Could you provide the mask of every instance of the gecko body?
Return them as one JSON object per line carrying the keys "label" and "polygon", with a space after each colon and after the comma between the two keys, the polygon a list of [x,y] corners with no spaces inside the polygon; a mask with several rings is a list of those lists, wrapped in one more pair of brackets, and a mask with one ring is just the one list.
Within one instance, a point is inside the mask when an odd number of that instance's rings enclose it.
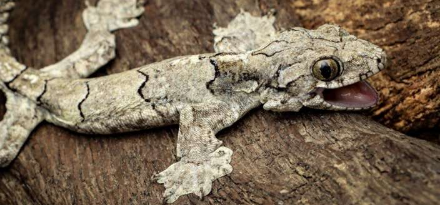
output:
{"label": "gecko body", "polygon": [[[215,135],[221,130],[233,124],[249,111],[260,106],[267,110],[283,112],[288,111],[298,112],[302,107],[331,110],[358,110],[370,108],[378,102],[377,94],[364,80],[384,68],[386,63],[386,55],[382,49],[366,41],[358,39],[336,25],[325,25],[313,30],[295,28],[277,33],[272,26],[273,17],[253,17],[243,12],[225,29],[216,30],[215,53],[186,56],[161,61],[120,73],[96,78],[85,78],[114,57],[114,37],[110,32],[115,29],[135,25],[133,20],[117,23],[111,11],[106,12],[107,4],[99,4],[102,10],[91,7],[89,11],[94,15],[85,14],[86,24],[90,31],[80,49],[60,63],[40,70],[27,67],[18,63],[6,52],[1,53],[0,76],[1,86],[8,98],[23,104],[22,110],[31,109],[37,117],[30,125],[23,125],[27,119],[13,116],[1,122],[16,125],[28,133],[6,128],[1,147],[0,158],[4,166],[12,161],[32,128],[44,120],[77,132],[93,134],[107,134],[133,131],[174,124],[180,124],[176,152],[180,160],[154,177],[167,188],[164,194],[168,202],[173,202],[181,195],[192,193],[202,196],[210,194],[212,181],[230,173],[233,169],[230,164],[232,152],[229,148],[223,147]],[[125,13],[132,19],[142,13],[136,1],[131,0]],[[120,5],[116,0],[103,1]],[[10,149],[12,140],[16,149]],[[24,114],[17,108],[18,116]]]}

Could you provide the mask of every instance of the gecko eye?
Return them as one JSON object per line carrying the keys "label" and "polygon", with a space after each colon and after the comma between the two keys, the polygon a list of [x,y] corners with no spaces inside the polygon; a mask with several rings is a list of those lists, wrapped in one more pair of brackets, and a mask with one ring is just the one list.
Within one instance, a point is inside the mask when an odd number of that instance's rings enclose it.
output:
{"label": "gecko eye", "polygon": [[315,77],[320,80],[324,81],[328,81],[332,80],[337,77],[340,73],[340,64],[337,60],[333,59],[321,59],[314,64],[312,68],[312,72],[314,76]]}

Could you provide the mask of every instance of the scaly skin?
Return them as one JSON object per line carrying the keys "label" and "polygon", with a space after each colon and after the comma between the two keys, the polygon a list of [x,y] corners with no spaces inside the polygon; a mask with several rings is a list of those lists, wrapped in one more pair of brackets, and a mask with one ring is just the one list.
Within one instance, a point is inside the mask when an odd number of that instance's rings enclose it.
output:
{"label": "scaly skin", "polygon": [[[132,131],[173,124],[179,124],[177,156],[182,159],[154,177],[166,187],[165,196],[167,202],[174,202],[179,196],[190,193],[205,197],[211,190],[212,181],[233,171],[230,164],[232,151],[225,147],[221,147],[221,142],[215,136],[220,130],[233,124],[249,111],[259,106],[267,110],[297,112],[304,106],[320,109],[340,110],[345,109],[365,109],[365,107],[344,107],[327,103],[316,91],[322,88],[339,88],[361,81],[383,69],[386,62],[386,56],[382,49],[366,41],[358,39],[336,25],[324,25],[315,30],[295,28],[277,34],[272,25],[273,17],[257,18],[243,12],[225,29],[215,29],[216,38],[215,48],[219,53],[185,56],[162,61],[121,73],[98,78],[83,79],[114,57],[114,37],[109,31],[135,25],[133,17],[140,15],[142,10],[133,1],[122,6],[130,9],[118,16],[133,19],[128,21],[116,20],[110,5],[121,5],[112,0],[99,2],[102,9],[89,8],[85,11],[84,19],[90,31],[80,49],[56,65],[40,70],[25,67],[15,62],[12,57],[4,55],[0,69],[2,88],[8,94],[8,98],[16,98],[26,102],[25,107],[29,107],[37,113],[38,118],[29,127],[23,126],[25,119],[15,122],[29,132],[21,134],[16,146],[21,147],[20,143],[40,121],[44,120],[81,133],[104,134]],[[315,63],[323,58],[336,58],[341,64],[341,73],[333,79],[328,81],[320,80],[314,76],[312,69]],[[8,130],[3,137],[0,159],[5,167],[16,155],[19,149],[9,150],[8,140],[17,138],[14,130]],[[265,22],[270,26],[261,26]]]}

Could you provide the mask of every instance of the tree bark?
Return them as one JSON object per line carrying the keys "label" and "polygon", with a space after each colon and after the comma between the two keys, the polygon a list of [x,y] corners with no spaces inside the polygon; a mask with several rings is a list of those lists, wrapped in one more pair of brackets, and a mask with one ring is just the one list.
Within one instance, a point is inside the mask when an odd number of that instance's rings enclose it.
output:
{"label": "tree bark", "polygon": [[[316,111],[306,109],[298,113],[273,113],[258,109],[253,111],[234,125],[218,134],[226,146],[234,150],[232,161],[234,171],[228,176],[219,179],[214,182],[211,194],[201,200],[193,195],[182,196],[175,204],[439,204],[440,146],[421,140],[412,138],[383,126],[364,116],[357,113]],[[178,128],[174,126],[118,135],[82,135],[44,122],[35,130],[17,158],[10,167],[0,170],[0,204],[161,204],[164,187],[150,180],[152,175],[163,170],[175,161],[175,145]],[[117,58],[98,72],[96,76],[119,72],[175,56],[212,52],[213,37],[211,32],[213,22],[225,26],[242,9],[257,15],[265,14],[274,8],[277,15],[277,29],[305,25],[312,28],[324,21],[317,19],[303,19],[311,15],[301,13],[301,2],[244,0],[236,1],[173,1],[149,1],[139,26],[117,31]],[[81,13],[85,7],[83,1],[32,0],[20,0],[11,16],[11,50],[21,63],[38,68],[57,62],[75,50],[80,44],[86,31],[82,24]],[[391,70],[402,68],[399,61],[393,61],[397,66],[372,79],[385,95],[392,93],[384,91],[382,78],[392,83]],[[401,20],[394,22],[385,22],[377,33],[391,32],[389,28],[405,21],[403,14]],[[351,16],[344,24],[352,34],[359,19]],[[364,33],[359,28],[358,35],[379,44],[387,42]],[[435,75],[436,67],[432,66],[431,71],[426,67],[414,75],[425,76]],[[397,59],[409,58],[410,54],[400,53],[406,57],[399,57],[389,51],[390,55]],[[310,9],[316,11],[327,5],[314,4]],[[421,83],[410,85],[418,89],[427,85]],[[385,6],[376,2],[377,8],[371,7],[374,11],[381,12],[378,8]],[[434,0],[424,5],[436,4]],[[427,40],[426,45],[435,43]],[[397,46],[408,46],[403,43]]]}

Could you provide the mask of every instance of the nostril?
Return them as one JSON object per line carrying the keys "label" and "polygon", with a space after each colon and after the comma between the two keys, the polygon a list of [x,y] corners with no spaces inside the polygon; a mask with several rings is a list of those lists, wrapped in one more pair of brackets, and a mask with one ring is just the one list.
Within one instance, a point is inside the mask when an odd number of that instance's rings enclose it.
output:
{"label": "nostril", "polygon": [[379,58],[377,60],[377,66],[379,70],[381,70],[385,68],[385,62],[384,64],[385,59],[381,60],[383,59]]}

